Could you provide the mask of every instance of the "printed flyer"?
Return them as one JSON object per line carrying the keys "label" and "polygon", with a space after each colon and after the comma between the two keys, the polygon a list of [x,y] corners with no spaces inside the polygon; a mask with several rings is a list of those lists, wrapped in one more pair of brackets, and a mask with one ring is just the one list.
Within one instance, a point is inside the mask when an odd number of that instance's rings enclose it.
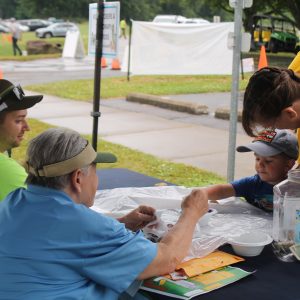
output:
{"label": "printed flyer", "polygon": [[180,299],[190,299],[196,296],[209,292],[227,285],[239,280],[255,272],[247,272],[239,268],[228,266],[222,268],[182,280],[177,280],[175,281],[163,276],[155,277],[145,280],[142,285],[140,289],[169,296]]}

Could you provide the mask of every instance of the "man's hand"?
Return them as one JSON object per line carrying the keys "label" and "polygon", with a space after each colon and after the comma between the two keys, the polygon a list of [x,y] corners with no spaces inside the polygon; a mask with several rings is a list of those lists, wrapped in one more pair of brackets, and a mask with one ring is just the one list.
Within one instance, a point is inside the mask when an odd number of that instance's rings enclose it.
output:
{"label": "man's hand", "polygon": [[136,231],[143,228],[144,227],[149,223],[155,220],[155,209],[151,207],[142,205],[132,211],[128,214],[123,217],[119,218],[118,221],[125,224],[126,228],[127,228],[133,231]]}
{"label": "man's hand", "polygon": [[195,216],[198,219],[206,213],[207,213],[208,209],[208,199],[206,191],[198,189],[199,190],[194,190],[187,196],[183,199],[181,206],[183,211]]}
{"label": "man's hand", "polygon": [[192,239],[194,230],[199,218],[208,211],[208,200],[207,193],[203,190],[193,190],[182,202],[182,213],[177,222],[168,232],[158,244],[158,248],[157,255],[151,263],[138,277],[140,279],[144,279],[155,276],[166,274],[174,271],[176,267],[186,255],[190,246]]}

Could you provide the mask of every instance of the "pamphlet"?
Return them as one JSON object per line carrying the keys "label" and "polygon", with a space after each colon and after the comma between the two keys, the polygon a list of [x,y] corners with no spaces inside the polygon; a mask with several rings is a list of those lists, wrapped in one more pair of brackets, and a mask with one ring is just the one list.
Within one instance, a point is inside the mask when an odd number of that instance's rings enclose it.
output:
{"label": "pamphlet", "polygon": [[183,271],[184,275],[191,277],[213,270],[240,262],[245,260],[238,256],[221,251],[215,251],[202,258],[195,258],[179,264],[176,268],[176,271]]}
{"label": "pamphlet", "polygon": [[179,299],[190,299],[194,297],[214,290],[222,287],[239,280],[255,272],[247,272],[239,268],[228,266],[192,277],[187,279],[174,281],[164,276],[154,277],[150,279],[145,280],[142,285],[140,289],[164,295]]}

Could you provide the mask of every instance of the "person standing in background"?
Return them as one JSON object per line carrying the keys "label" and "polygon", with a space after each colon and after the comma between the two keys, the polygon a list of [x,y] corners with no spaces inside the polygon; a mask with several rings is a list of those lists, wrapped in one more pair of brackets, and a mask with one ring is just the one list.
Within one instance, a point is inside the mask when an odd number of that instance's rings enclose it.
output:
{"label": "person standing in background", "polygon": [[126,28],[127,26],[125,18],[123,18],[120,22],[120,27],[121,31],[120,38],[124,37],[125,39],[127,38],[126,35]]}
{"label": "person standing in background", "polygon": [[21,38],[21,31],[19,27],[19,26],[14,18],[11,19],[12,24],[11,22],[12,41],[13,51],[14,56],[16,56],[18,52],[21,57],[22,53],[22,52],[20,48],[17,43]]}

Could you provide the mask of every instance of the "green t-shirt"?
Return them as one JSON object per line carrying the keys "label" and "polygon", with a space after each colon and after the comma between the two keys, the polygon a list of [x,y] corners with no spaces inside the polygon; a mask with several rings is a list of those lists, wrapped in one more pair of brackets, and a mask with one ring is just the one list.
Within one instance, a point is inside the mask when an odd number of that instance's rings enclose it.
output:
{"label": "green t-shirt", "polygon": [[25,180],[27,176],[27,174],[24,168],[14,160],[10,158],[6,155],[2,153],[0,153],[0,201],[1,201],[12,191],[20,187],[26,187],[25,184]]}
{"label": "green t-shirt", "polygon": [[121,20],[120,23],[120,27],[121,29],[125,29],[126,27],[126,21],[125,20]]}

